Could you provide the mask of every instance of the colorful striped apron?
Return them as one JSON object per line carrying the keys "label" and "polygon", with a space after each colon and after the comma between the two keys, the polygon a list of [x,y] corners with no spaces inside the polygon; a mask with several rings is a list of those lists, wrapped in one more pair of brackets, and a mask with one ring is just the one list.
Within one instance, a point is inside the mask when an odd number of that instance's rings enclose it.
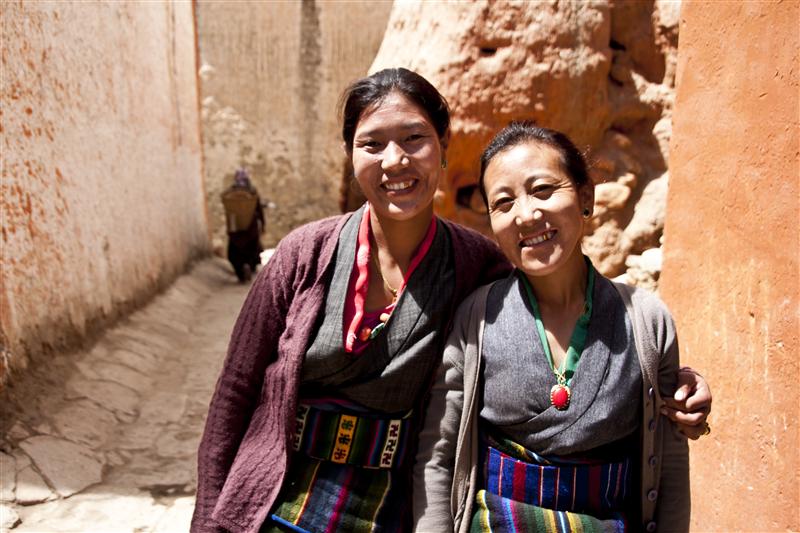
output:
{"label": "colorful striped apron", "polygon": [[629,529],[623,512],[629,505],[633,480],[632,461],[628,458],[618,462],[603,463],[575,460],[560,460],[546,459],[508,440],[485,437],[485,448],[482,489],[478,491],[470,528],[470,532],[548,532],[624,532]]}
{"label": "colorful striped apron", "polygon": [[410,500],[409,474],[404,468],[412,418],[410,412],[401,418],[385,418],[372,413],[352,411],[333,404],[301,404],[298,409],[296,430],[293,443],[294,451],[284,485],[263,531],[279,530],[316,533],[349,532],[389,532],[407,529]]}

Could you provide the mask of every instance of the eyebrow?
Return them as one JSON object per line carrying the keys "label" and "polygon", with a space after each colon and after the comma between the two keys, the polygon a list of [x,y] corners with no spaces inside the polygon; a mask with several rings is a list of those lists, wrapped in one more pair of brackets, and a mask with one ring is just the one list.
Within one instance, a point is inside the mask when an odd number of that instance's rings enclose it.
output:
{"label": "eyebrow", "polygon": [[[537,169],[526,177],[524,181],[526,187],[530,185],[530,183],[538,179],[543,179],[548,178],[553,179],[557,179],[557,177],[550,173],[542,169],[542,170]],[[493,189],[487,192],[490,194],[498,194],[504,192],[511,191],[512,188],[507,185],[505,185],[497,189]]]}
{"label": "eyebrow", "polygon": [[387,128],[375,128],[375,129],[360,131],[357,137],[367,136],[371,136],[381,132],[387,129],[398,129],[402,131],[407,131],[419,129],[424,129],[431,125],[421,120],[417,121],[411,121],[401,124],[398,126],[394,126]]}
{"label": "eyebrow", "polygon": [[526,185],[533,181],[537,179],[548,178],[558,178],[550,172],[543,169],[538,169],[533,172],[525,178],[525,183]]}

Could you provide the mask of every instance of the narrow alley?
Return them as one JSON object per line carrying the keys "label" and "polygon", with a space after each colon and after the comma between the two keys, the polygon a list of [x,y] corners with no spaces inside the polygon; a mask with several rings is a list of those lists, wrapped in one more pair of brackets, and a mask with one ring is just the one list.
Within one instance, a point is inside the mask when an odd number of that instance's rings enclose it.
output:
{"label": "narrow alley", "polygon": [[201,261],[160,296],[107,331],[88,350],[52,358],[44,368],[35,368],[12,392],[12,401],[2,409],[5,440],[0,454],[2,515],[0,530],[19,532],[187,532],[194,503],[196,451],[209,401],[233,324],[248,287],[237,284],[228,264],[219,258]]}
{"label": "narrow alley", "polygon": [[[210,467],[200,480],[228,486],[204,525],[235,531],[257,528],[266,512],[306,529],[345,533],[356,520],[378,530],[406,525],[405,507],[447,522],[446,499],[469,503],[481,488],[481,508],[495,528],[500,505],[522,516],[569,516],[585,524],[620,511],[635,530],[800,532],[800,0],[397,1],[393,0],[0,0],[0,533],[188,533],[197,490],[197,450],[229,337],[249,288],[242,280],[281,242],[294,261],[274,277],[282,292],[243,345],[242,363],[250,369],[269,326],[280,326],[282,359],[263,370],[266,387],[245,383],[252,372],[233,368],[223,382],[248,401],[259,391],[257,417],[242,426],[235,402],[221,410],[210,455],[227,465],[225,435],[246,430],[251,438],[224,473]],[[460,413],[431,381],[448,328],[458,326],[469,355],[485,331],[467,326],[484,315],[495,342],[469,373],[474,408]],[[694,368],[713,393],[713,409],[692,394],[682,406],[705,436],[684,446],[662,409],[676,387],[668,365]],[[446,484],[484,466],[468,453],[449,458],[451,437],[487,457],[524,447],[501,484]],[[495,238],[518,271],[469,316],[452,310],[507,263],[467,229]],[[319,224],[284,239],[301,226],[364,207],[362,224]],[[631,463],[605,489],[579,473]],[[605,278],[641,288],[626,310]],[[429,457],[424,483],[408,483],[417,450]],[[464,432],[468,428],[503,437],[502,451]],[[540,491],[519,490],[531,471]],[[358,291],[346,269],[356,255]],[[554,473],[556,489],[544,489],[544,472]],[[559,466],[585,455],[591,464]],[[614,481],[625,497],[608,499]],[[446,363],[460,365],[460,349]]]}

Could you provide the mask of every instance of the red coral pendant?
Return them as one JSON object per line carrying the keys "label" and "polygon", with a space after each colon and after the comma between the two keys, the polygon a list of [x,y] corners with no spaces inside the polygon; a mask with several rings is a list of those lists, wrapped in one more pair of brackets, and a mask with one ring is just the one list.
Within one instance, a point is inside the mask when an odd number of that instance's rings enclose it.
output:
{"label": "red coral pendant", "polygon": [[551,388],[550,398],[551,400],[551,404],[559,410],[565,410],[569,407],[571,392],[568,386],[557,384]]}

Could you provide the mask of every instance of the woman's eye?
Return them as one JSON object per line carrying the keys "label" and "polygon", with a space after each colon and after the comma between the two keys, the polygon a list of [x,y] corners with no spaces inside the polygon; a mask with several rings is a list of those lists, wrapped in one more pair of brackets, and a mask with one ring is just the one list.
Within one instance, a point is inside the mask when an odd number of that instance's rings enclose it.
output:
{"label": "woman's eye", "polygon": [[494,211],[507,211],[512,206],[513,202],[511,198],[505,197],[507,198],[501,198],[496,200],[492,203],[491,210]]}
{"label": "woman's eye", "polygon": [[422,139],[424,136],[421,134],[411,134],[405,139],[408,141],[416,141]]}
{"label": "woman's eye", "polygon": [[554,191],[554,186],[550,184],[543,184],[535,186],[532,190],[532,194],[539,197],[546,197],[550,195]]}

